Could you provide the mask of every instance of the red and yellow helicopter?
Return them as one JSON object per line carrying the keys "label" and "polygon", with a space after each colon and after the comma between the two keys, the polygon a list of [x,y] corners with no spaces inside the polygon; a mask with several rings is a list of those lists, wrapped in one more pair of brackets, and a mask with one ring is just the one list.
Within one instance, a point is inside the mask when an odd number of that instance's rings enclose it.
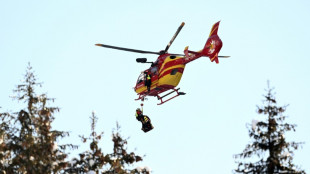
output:
{"label": "red and yellow helicopter", "polygon": [[[169,48],[185,24],[184,22],[180,25],[176,32],[164,50],[157,52],[139,50],[102,44],[94,44],[97,46],[114,49],[139,53],[146,54],[155,54],[159,56],[155,62],[147,62],[147,58],[138,58],[135,60],[139,63],[149,63],[152,65],[140,74],[136,83],[134,89],[138,96],[137,100],[145,101],[144,100],[146,96],[153,96],[157,98],[161,102],[157,104],[160,105],[178,96],[186,94],[178,90],[181,88],[176,88],[180,81],[185,68],[186,64],[197,59],[201,57],[209,57],[212,63],[213,62],[219,63],[218,58],[227,58],[230,56],[219,56],[218,54],[222,47],[222,42],[217,34],[220,21],[213,25],[209,37],[206,42],[203,49],[199,51],[192,51],[188,50],[188,45],[184,50],[184,54],[172,54],[167,52]],[[150,75],[150,79],[151,83],[148,90],[146,83],[147,75]],[[168,96],[173,93],[177,93],[175,95],[165,100],[162,99]],[[161,96],[159,95],[167,91],[168,93]]]}

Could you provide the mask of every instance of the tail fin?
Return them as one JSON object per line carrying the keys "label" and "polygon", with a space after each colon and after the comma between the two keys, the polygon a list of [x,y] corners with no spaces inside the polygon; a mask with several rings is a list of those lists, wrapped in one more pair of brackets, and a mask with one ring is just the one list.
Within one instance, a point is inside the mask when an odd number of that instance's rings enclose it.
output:
{"label": "tail fin", "polygon": [[213,25],[209,36],[210,37],[214,35],[217,35],[218,29],[220,22],[219,20],[218,22]]}
{"label": "tail fin", "polygon": [[222,46],[222,42],[221,40],[217,34],[220,22],[221,21],[219,21],[212,26],[211,31],[209,35],[209,37],[202,51],[203,56],[206,56],[210,58],[211,62],[216,61],[214,62],[219,63],[218,58],[218,54]]}

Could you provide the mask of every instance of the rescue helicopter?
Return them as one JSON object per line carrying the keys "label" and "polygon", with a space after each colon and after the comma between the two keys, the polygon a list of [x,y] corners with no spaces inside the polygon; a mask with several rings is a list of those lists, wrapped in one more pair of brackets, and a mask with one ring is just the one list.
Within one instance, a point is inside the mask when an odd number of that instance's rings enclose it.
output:
{"label": "rescue helicopter", "polygon": [[[190,51],[187,45],[184,50],[184,54],[178,54],[168,53],[168,50],[175,39],[185,24],[183,21],[168,44],[165,49],[158,52],[147,51],[135,49],[114,46],[103,44],[94,44],[97,46],[131,52],[146,54],[154,54],[159,56],[155,62],[148,62],[146,58],[137,58],[135,62],[142,63],[148,63],[152,65],[144,71],[142,71],[138,78],[134,89],[138,96],[137,100],[144,101],[145,97],[150,96],[156,97],[161,102],[157,104],[160,105],[172,99],[181,95],[185,95],[185,92],[179,92],[180,88],[176,88],[179,83],[181,79],[186,65],[191,62],[201,57],[209,57],[212,62],[219,63],[218,58],[227,58],[231,56],[220,56],[218,55],[222,47],[222,42],[217,33],[219,28],[220,20],[212,26],[211,31],[207,40],[202,50],[198,51]],[[150,82],[149,86],[146,85],[147,75],[150,75]],[[163,99],[169,96],[169,99]],[[165,95],[164,92],[168,92]],[[169,95],[174,94],[173,96]]]}

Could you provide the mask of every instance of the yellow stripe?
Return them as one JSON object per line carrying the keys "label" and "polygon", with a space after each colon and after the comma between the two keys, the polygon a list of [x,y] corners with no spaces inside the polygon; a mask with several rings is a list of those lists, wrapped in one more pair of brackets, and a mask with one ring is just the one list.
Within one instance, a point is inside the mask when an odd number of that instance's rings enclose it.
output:
{"label": "yellow stripe", "polygon": [[182,73],[178,72],[174,75],[172,75],[168,74],[161,77],[160,80],[158,84],[159,86],[164,85],[170,85],[176,87],[180,81],[182,77]]}
{"label": "yellow stripe", "polygon": [[148,120],[148,118],[146,117],[144,117],[144,121],[147,122]]}
{"label": "yellow stripe", "polygon": [[169,68],[168,68],[164,71],[159,74],[159,77],[162,77],[160,76],[166,72],[166,71],[177,68],[183,68],[186,66],[184,64],[180,64],[178,65],[173,66]]}
{"label": "yellow stripe", "polygon": [[[136,93],[140,93],[147,90],[147,88],[144,84],[142,87],[136,89]],[[151,89],[155,88],[156,86],[157,88],[158,80],[154,80],[156,81],[152,82],[151,87]]]}
{"label": "yellow stripe", "polygon": [[[167,63],[181,58],[183,57],[177,57],[173,59],[169,58],[170,59],[165,59],[165,62],[163,63]],[[169,57],[170,57],[170,56],[169,55]]]}
{"label": "yellow stripe", "polygon": [[[165,60],[161,67],[160,66],[159,72],[161,72],[166,63],[179,59],[184,57],[177,57],[173,59],[167,58]],[[169,55],[169,57],[170,57],[170,56]]]}
{"label": "yellow stripe", "polygon": [[214,24],[212,28],[212,31],[210,33],[209,38],[213,33],[218,27],[218,26],[213,29],[213,28],[215,24]]}
{"label": "yellow stripe", "polygon": [[158,80],[157,80],[153,82],[152,81],[151,87],[156,86],[158,82]]}
{"label": "yellow stripe", "polygon": [[214,57],[212,59],[211,57],[211,62],[216,58],[218,54],[216,53]]}

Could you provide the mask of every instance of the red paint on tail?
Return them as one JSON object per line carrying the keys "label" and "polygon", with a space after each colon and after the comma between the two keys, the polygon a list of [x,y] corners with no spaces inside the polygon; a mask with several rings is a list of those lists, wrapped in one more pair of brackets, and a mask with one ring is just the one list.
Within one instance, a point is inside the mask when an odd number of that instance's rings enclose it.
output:
{"label": "red paint on tail", "polygon": [[211,31],[209,37],[206,42],[203,49],[201,51],[197,52],[192,51],[188,50],[188,47],[186,47],[184,51],[186,58],[186,62],[184,63],[187,63],[196,59],[203,56],[208,57],[210,58],[211,62],[216,61],[214,62],[219,63],[218,56],[218,54],[222,47],[222,42],[218,35],[217,34],[220,22],[221,21],[219,21],[212,26]]}

